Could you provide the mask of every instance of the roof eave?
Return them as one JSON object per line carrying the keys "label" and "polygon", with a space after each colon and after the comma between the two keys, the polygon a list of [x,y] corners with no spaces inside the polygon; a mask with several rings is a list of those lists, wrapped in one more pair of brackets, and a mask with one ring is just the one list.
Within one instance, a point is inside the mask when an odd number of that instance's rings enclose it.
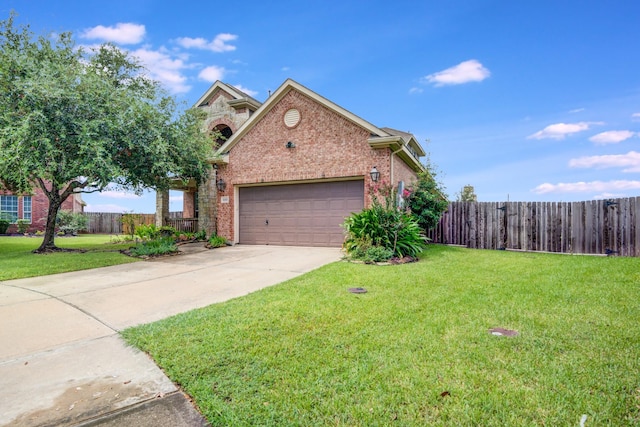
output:
{"label": "roof eave", "polygon": [[384,148],[390,148],[395,151],[404,145],[403,139],[399,136],[395,136],[391,135],[392,136],[375,136],[368,139],[368,142],[371,147],[375,149]]}
{"label": "roof eave", "polygon": [[229,153],[227,152],[225,153],[219,154],[209,160],[209,163],[213,165],[225,165],[229,163]]}
{"label": "roof eave", "polygon": [[250,105],[255,105],[255,109],[259,107],[260,103],[252,98],[248,98],[246,94],[240,92],[233,87],[217,79],[209,88],[196,102],[193,106],[194,108],[198,107],[206,101],[214,92],[217,89],[223,90],[235,98],[235,99],[230,102],[242,100]]}
{"label": "roof eave", "polygon": [[416,172],[423,172],[425,169],[422,164],[408,149],[402,137],[398,136],[389,136],[385,137],[371,137],[368,141],[371,148],[376,149],[389,148],[413,170]]}
{"label": "roof eave", "polygon": [[241,98],[227,101],[228,105],[234,108],[249,108],[249,109],[254,111],[258,109],[261,105],[260,103],[255,100],[251,99],[244,97],[246,98]]}
{"label": "roof eave", "polygon": [[421,157],[426,155],[426,153],[421,145],[416,139],[412,137],[409,142],[409,143],[413,142],[411,145],[419,156]]}
{"label": "roof eave", "polygon": [[396,153],[398,157],[402,159],[414,172],[420,173],[425,171],[424,165],[403,146],[403,149]]}

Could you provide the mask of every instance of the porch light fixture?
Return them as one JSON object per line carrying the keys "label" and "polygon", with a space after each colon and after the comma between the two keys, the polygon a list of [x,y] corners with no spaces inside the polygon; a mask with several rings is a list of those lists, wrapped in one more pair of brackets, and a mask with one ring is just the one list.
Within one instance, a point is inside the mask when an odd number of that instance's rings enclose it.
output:
{"label": "porch light fixture", "polygon": [[221,192],[223,192],[226,188],[226,183],[221,177],[216,183],[217,189]]}
{"label": "porch light fixture", "polygon": [[371,179],[373,182],[377,182],[378,181],[380,177],[380,173],[375,166],[371,169],[370,173]]}
{"label": "porch light fixture", "polygon": [[285,146],[287,149],[291,149],[296,147],[295,143],[291,142],[293,141],[288,141],[285,145]]}

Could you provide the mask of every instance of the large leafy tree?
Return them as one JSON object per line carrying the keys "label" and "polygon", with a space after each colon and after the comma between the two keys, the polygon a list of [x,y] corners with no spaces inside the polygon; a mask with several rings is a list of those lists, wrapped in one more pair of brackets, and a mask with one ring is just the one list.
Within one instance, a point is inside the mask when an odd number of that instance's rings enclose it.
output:
{"label": "large leafy tree", "polygon": [[416,183],[415,181],[407,192],[406,200],[409,208],[417,220],[423,230],[427,231],[436,227],[442,215],[446,210],[448,206],[448,202],[444,193],[444,187],[436,179],[436,172],[429,162],[425,166],[425,171],[419,174]]}
{"label": "large leafy tree", "polygon": [[165,94],[158,83],[147,78],[141,64],[109,43],[87,52],[75,44],[71,33],[35,37],[28,26],[15,27],[13,15],[0,23],[0,187],[16,192],[29,193],[37,185],[45,192],[49,201],[48,215],[43,243],[35,252],[54,250],[55,220],[62,202],[75,192],[93,192],[115,187],[136,191],[146,188],[167,189],[172,180],[194,178],[200,182],[205,178],[208,170],[207,159],[211,153],[208,137],[201,131],[202,117],[194,110],[179,112],[175,100]]}

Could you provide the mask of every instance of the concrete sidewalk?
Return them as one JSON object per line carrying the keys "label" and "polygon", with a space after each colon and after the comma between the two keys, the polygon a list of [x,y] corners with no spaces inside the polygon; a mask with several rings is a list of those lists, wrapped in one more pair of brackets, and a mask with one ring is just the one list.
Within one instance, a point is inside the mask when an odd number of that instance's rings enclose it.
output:
{"label": "concrete sidewalk", "polygon": [[311,248],[238,245],[214,250],[192,247],[183,255],[156,260],[76,272],[0,282],[0,426],[51,426],[90,425],[180,426],[205,425],[204,421],[175,386],[146,355],[125,345],[117,333],[123,329],[243,295],[281,282],[341,258],[337,248]]}

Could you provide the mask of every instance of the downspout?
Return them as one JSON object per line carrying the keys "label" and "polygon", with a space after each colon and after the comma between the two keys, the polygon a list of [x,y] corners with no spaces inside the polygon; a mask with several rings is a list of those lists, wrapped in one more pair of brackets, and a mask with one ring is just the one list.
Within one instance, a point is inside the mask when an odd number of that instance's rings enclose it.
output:
{"label": "downspout", "polygon": [[402,142],[400,148],[397,150],[392,152],[390,158],[391,162],[390,167],[390,185],[394,185],[394,156],[404,148],[404,140],[401,139]]}

